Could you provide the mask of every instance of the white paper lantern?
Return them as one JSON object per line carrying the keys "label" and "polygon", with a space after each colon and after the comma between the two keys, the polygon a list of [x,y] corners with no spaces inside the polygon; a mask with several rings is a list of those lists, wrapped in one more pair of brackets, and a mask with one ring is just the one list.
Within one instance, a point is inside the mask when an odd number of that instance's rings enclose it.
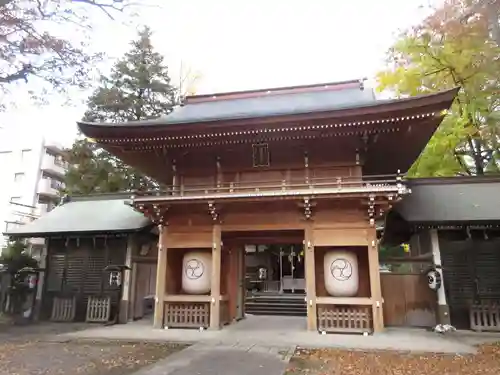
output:
{"label": "white paper lantern", "polygon": [[324,257],[324,281],[326,290],[331,296],[340,297],[351,297],[357,294],[359,287],[359,272],[357,256],[354,252],[343,250],[333,250],[326,253]]}
{"label": "white paper lantern", "polygon": [[191,294],[205,294],[210,292],[211,288],[212,262],[212,254],[208,252],[194,251],[192,252],[188,252],[184,255],[183,260],[182,289],[184,293]]}

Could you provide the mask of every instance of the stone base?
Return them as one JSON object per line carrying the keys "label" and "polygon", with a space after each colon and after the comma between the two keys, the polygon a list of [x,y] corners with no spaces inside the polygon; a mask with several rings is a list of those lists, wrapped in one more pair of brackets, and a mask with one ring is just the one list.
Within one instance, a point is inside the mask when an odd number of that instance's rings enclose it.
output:
{"label": "stone base", "polygon": [[450,313],[449,306],[447,305],[438,305],[437,308],[437,320],[438,324],[451,324]]}

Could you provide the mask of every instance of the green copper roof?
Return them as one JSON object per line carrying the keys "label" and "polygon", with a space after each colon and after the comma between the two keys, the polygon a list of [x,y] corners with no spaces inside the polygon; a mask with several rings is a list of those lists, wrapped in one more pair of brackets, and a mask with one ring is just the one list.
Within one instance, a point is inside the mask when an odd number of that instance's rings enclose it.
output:
{"label": "green copper roof", "polygon": [[130,206],[126,205],[124,199],[101,199],[97,200],[83,200],[69,202],[57,207],[48,213],[30,223],[11,230],[3,234],[19,238],[40,237],[48,237],[52,235],[59,234],[118,232],[127,232],[139,230],[152,224],[151,222],[141,214],[133,210]]}

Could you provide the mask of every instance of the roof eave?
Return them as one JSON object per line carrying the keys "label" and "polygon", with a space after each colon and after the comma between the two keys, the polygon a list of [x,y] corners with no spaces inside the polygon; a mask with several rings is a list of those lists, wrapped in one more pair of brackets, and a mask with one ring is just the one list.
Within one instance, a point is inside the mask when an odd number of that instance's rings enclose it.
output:
{"label": "roof eave", "polygon": [[140,232],[147,229],[151,229],[155,226],[153,224],[149,224],[145,226],[138,228],[123,229],[117,230],[110,230],[88,231],[82,231],[60,232],[45,232],[41,233],[37,232],[23,233],[3,233],[3,235],[7,236],[14,239],[37,238],[48,238],[57,236],[58,237],[86,236],[93,236],[111,234],[109,235],[124,234],[128,234]]}
{"label": "roof eave", "polygon": [[442,103],[444,108],[449,108],[457,95],[460,88],[456,87],[449,90],[437,93],[386,101],[377,101],[371,104],[346,108],[342,108],[329,111],[323,111],[303,113],[283,114],[279,114],[270,116],[216,119],[200,121],[169,123],[160,118],[149,120],[115,123],[77,122],[78,127],[86,136],[93,137],[100,133],[114,134],[117,130],[122,131],[126,129],[130,131],[144,130],[144,127],[152,127],[156,130],[162,130],[166,128],[173,130],[178,130],[181,126],[199,124],[197,125],[217,124],[222,125],[226,124],[243,125],[251,121],[252,123],[259,122],[263,123],[270,122],[279,122],[283,120],[289,121],[291,117],[301,120],[319,120],[325,118],[330,118],[348,116],[368,116],[397,110],[402,111],[418,107],[424,107],[436,105]]}

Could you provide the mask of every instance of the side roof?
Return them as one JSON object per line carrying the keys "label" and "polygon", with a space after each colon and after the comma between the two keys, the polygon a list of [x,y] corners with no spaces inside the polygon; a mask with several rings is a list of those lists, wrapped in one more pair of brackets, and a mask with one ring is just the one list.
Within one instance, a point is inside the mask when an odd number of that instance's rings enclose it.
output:
{"label": "side roof", "polygon": [[408,222],[415,224],[443,224],[485,222],[500,222],[500,176],[494,177],[461,177],[447,178],[415,179],[408,182],[412,192],[393,208]]}
{"label": "side roof", "polygon": [[3,234],[13,237],[21,238],[38,237],[49,237],[55,235],[65,235],[83,233],[108,233],[131,232],[137,231],[152,225],[151,221],[126,204],[126,198],[123,196],[119,196],[101,195],[103,196],[88,197],[74,200],[57,207],[48,213],[30,223],[11,230]]}

